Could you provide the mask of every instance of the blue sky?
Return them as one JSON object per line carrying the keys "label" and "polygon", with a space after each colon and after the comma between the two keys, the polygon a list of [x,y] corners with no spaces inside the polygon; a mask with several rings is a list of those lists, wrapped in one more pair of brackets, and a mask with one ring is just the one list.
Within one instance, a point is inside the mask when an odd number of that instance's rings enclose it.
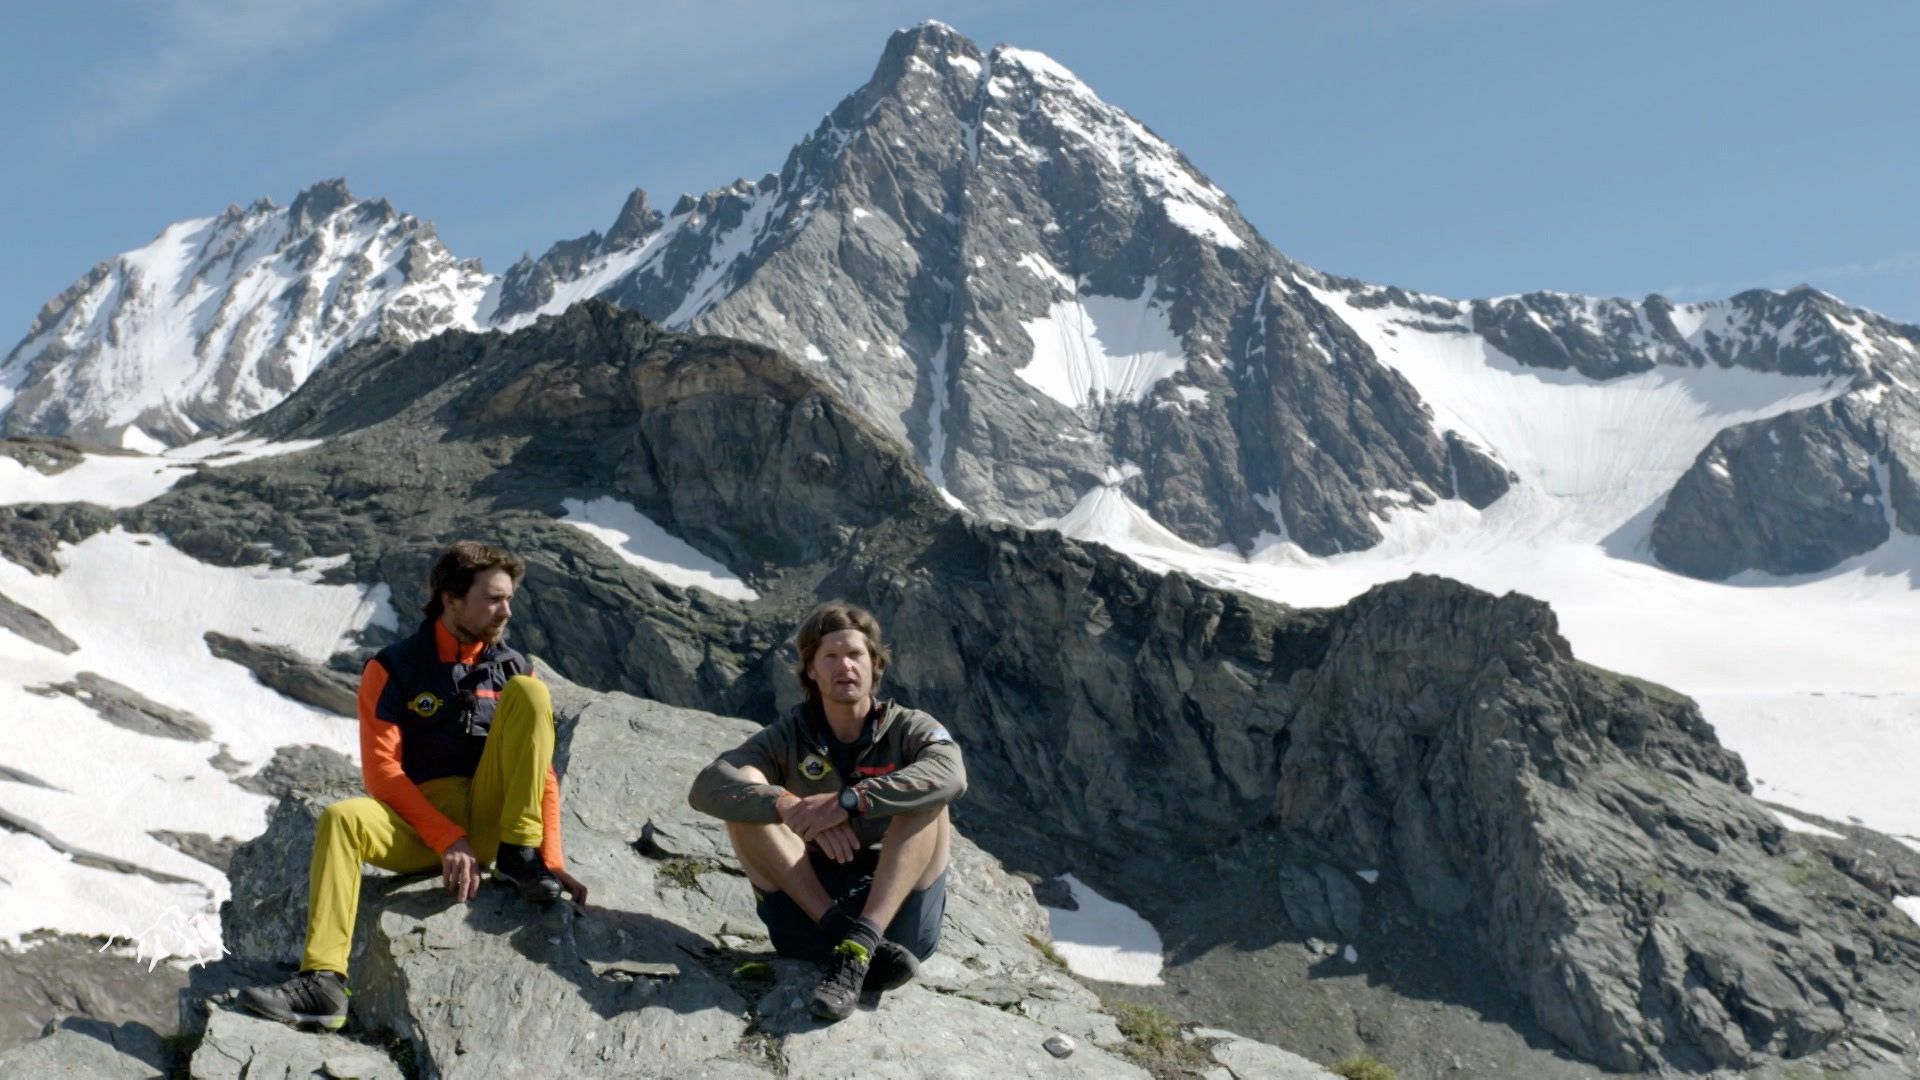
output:
{"label": "blue sky", "polygon": [[986,47],[1002,41],[1048,53],[1183,150],[1281,251],[1328,271],[1462,298],[1545,289],[1694,300],[1806,282],[1905,321],[1920,322],[1920,144],[1911,45],[1920,38],[1920,3],[1866,0],[1842,4],[1516,0],[1315,0],[1197,3],[822,0],[665,2],[469,0],[104,0],[14,8],[0,46],[0,136],[10,151],[0,174],[0,350],[19,338],[40,306],[99,260],[148,242],[165,224],[264,196],[284,204],[309,183],[330,176],[437,224],[449,248],[499,271],[519,255],[609,224],[629,190],[644,186],[657,204],[771,170],[836,101],[866,80],[891,29],[937,16]]}

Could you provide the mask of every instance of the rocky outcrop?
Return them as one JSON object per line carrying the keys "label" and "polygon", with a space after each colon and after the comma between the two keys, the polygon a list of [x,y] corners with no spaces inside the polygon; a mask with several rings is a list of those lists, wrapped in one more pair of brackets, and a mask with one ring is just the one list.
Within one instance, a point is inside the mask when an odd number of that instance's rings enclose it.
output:
{"label": "rocky outcrop", "polygon": [[[1787,1059],[1852,1066],[1873,1061],[1864,1033],[1911,1022],[1917,960],[1887,891],[1805,869],[1690,703],[1575,661],[1543,605],[1422,577],[1380,588],[1338,611],[1296,611],[1147,570],[1100,548],[950,512],[897,446],[813,374],[769,351],[722,339],[676,336],[608,306],[584,306],[505,339],[444,337],[405,354],[384,347],[348,354],[262,422],[277,437],[330,436],[309,452],[204,473],[125,519],[218,561],[256,558],[264,539],[287,561],[348,552],[355,576],[391,583],[406,606],[439,537],[476,533],[508,542],[531,561],[513,625],[519,645],[596,681],[674,703],[765,717],[794,696],[781,644],[805,605],[838,594],[872,606],[902,647],[887,686],[948,722],[966,745],[974,778],[965,823],[1021,868],[1144,881],[1172,854],[1244,842],[1263,851],[1298,934],[1335,936],[1385,916],[1471,943],[1473,979],[1492,971],[1547,1032],[1584,1058],[1622,1069],[1736,1067]],[[744,576],[761,594],[750,604],[665,585],[554,519],[563,497],[622,499]],[[699,823],[663,818],[629,839],[696,859],[718,850]],[[399,888],[391,909],[424,924],[431,890]],[[368,963],[404,968],[416,952],[368,938]],[[257,897],[236,889],[236,906],[298,911],[295,893]],[[649,923],[630,932],[650,948],[680,939]],[[286,880],[248,866],[236,853],[235,880]],[[1378,872],[1379,890],[1350,888],[1360,870]]]}
{"label": "rocky outcrop", "polygon": [[289,1080],[400,1080],[407,1075],[383,1048],[362,1044],[337,1036],[303,1032],[236,1011],[220,1010],[209,1017],[192,1055],[188,1074],[192,1080],[252,1080],[257,1077],[285,1078]]}
{"label": "rocky outcrop", "polygon": [[187,741],[202,741],[211,737],[212,729],[204,721],[190,714],[154,701],[131,689],[95,673],[84,671],[68,682],[29,687],[30,692],[46,697],[62,695],[70,697],[91,709],[107,722],[123,729],[150,736]]}
{"label": "rocky outcrop", "polygon": [[172,1055],[159,1035],[150,1027],[136,1023],[113,1024],[85,1017],[68,1017],[48,1024],[39,1039],[0,1053],[0,1075],[27,1078],[84,1077],[96,1080],[152,1080],[171,1075]]}
{"label": "rocky outcrop", "polygon": [[[1226,196],[1173,148],[1045,56],[1005,46],[984,51],[948,27],[931,23],[894,35],[868,83],[845,99],[789,156],[781,172],[685,201],[650,234],[644,255],[621,249],[581,262],[613,242],[595,235],[557,247],[518,279],[601,282],[596,295],[661,321],[769,344],[807,362],[885,432],[909,446],[935,482],[983,514],[1028,523],[1063,515],[1082,497],[1121,478],[1127,494],[1179,535],[1211,547],[1280,533],[1318,555],[1370,546],[1395,496],[1423,507],[1445,497],[1490,501],[1506,489],[1505,472],[1472,447],[1445,445],[1411,387],[1291,280],[1292,264],[1263,241]],[[1467,457],[1484,482],[1470,493],[1455,489],[1448,454]],[[537,293],[578,296],[544,283]]]}
{"label": "rocky outcrop", "polygon": [[1822,572],[1884,544],[1894,533],[1920,534],[1920,491],[1914,479],[1920,469],[1920,396],[1896,375],[1881,372],[1868,390],[1815,407],[1727,429],[1714,439],[1675,486],[1653,522],[1652,551],[1662,564],[1697,577],[1717,580],[1748,569],[1781,575]]}
{"label": "rocky outcrop", "polygon": [[1678,304],[1656,294],[1638,302],[1546,292],[1471,302],[1471,328],[1508,356],[1528,366],[1571,371],[1602,380],[1666,365],[1732,367],[1797,376],[1865,375],[1879,367],[1912,365],[1920,330],[1847,305],[1818,290],[1803,286],[1786,291],[1748,290],[1726,300]]}
{"label": "rocky outcrop", "polygon": [[[353,962],[356,1025],[401,1045],[418,1075],[444,1077],[534,1074],[741,1077],[773,1075],[1031,1075],[1145,1077],[1126,1057],[1126,1040],[1098,1000],[1041,954],[1046,925],[1026,885],[964,839],[956,845],[943,946],[915,984],[867,1003],[852,1020],[828,1028],[808,1017],[805,1002],[817,969],[772,957],[719,823],[689,810],[684,793],[700,766],[753,731],[753,724],[577,688],[548,671],[559,726],[570,868],[592,888],[589,907],[532,911],[507,889],[490,885],[469,905],[452,904],[432,877],[368,879]],[[236,898],[223,914],[227,948],[235,958],[286,960],[298,949],[303,904],[284,900],[303,891],[316,800],[279,803],[267,832],[236,856]],[[280,1028],[246,1029],[215,1001],[192,1065],[268,1059],[316,1069],[324,1052],[361,1053],[362,1046],[336,1038],[294,1045]],[[1228,1076],[1255,1078],[1280,1051],[1218,1032]],[[1046,1043],[1065,1035],[1071,1055],[1057,1059]]]}
{"label": "rocky outcrop", "polygon": [[78,649],[77,645],[42,615],[0,594],[0,627],[30,642],[59,653],[70,655]]}
{"label": "rocky outcrop", "polygon": [[212,654],[248,668],[261,683],[296,701],[342,716],[356,716],[357,678],[344,672],[318,666],[283,648],[261,645],[210,631],[203,636]]}
{"label": "rocky outcrop", "polygon": [[[104,1062],[110,1053],[150,1059],[159,1042],[156,1031],[173,1031],[179,992],[189,981],[186,973],[167,964],[151,968],[127,947],[99,939],[57,934],[34,934],[17,943],[0,945],[0,1077],[34,1077],[60,1075],[31,1064],[59,1058],[85,1064],[69,1076],[116,1075]],[[52,1038],[62,1048],[58,1054],[22,1054],[17,1048]],[[166,1070],[149,1065],[136,1075],[147,1077]]]}

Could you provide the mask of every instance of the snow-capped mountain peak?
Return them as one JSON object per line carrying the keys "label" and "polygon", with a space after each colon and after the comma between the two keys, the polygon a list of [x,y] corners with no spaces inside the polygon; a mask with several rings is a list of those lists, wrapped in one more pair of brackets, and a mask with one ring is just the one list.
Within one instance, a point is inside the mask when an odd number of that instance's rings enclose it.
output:
{"label": "snow-capped mountain peak", "polygon": [[185,442],[202,432],[220,430],[273,406],[343,345],[380,332],[410,342],[454,326],[471,327],[491,282],[476,262],[457,260],[443,247],[429,224],[397,211],[384,200],[355,200],[343,181],[330,179],[304,190],[284,209],[265,199],[212,217],[176,222],[145,246],[101,263],[44,308],[25,337],[0,364],[0,403],[9,433],[36,432],[139,447]]}

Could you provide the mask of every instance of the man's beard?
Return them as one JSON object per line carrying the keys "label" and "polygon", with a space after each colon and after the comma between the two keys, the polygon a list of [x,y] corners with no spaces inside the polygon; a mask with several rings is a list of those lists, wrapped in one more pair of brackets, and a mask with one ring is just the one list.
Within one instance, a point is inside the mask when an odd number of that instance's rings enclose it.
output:
{"label": "man's beard", "polygon": [[462,626],[461,628],[471,640],[487,644],[497,644],[504,635],[506,623],[502,622],[497,624],[483,623],[477,626]]}

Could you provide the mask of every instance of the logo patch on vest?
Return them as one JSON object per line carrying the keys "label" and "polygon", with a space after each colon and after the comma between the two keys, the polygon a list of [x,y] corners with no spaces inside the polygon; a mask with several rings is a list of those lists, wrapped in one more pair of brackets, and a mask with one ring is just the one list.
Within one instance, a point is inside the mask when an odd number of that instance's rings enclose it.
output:
{"label": "logo patch on vest", "polygon": [[831,769],[829,762],[818,754],[810,754],[799,764],[799,770],[803,777],[811,781],[818,781],[825,777]]}
{"label": "logo patch on vest", "polygon": [[423,692],[407,702],[407,709],[422,718],[430,718],[438,712],[444,703],[441,699],[431,693]]}

